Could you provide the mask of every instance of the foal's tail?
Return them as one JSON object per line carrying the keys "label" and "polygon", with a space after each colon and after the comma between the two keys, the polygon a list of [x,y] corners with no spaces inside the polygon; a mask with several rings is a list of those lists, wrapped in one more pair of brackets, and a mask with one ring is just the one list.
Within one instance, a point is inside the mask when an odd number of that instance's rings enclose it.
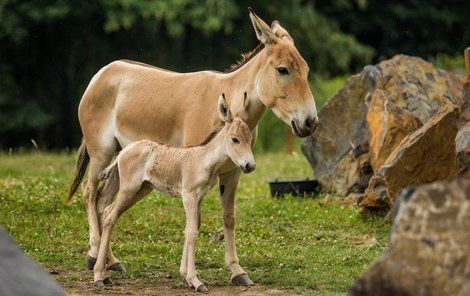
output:
{"label": "foal's tail", "polygon": [[116,157],[111,164],[102,171],[100,173],[98,176],[98,178],[100,181],[104,181],[108,179],[112,171],[116,168],[118,161],[118,157]]}
{"label": "foal's tail", "polygon": [[85,174],[90,158],[86,148],[86,145],[84,140],[82,140],[82,142],[79,148],[78,152],[78,156],[76,166],[76,171],[74,180],[70,188],[68,196],[65,200],[66,205],[67,204],[71,202],[70,201],[72,197],[78,188]]}

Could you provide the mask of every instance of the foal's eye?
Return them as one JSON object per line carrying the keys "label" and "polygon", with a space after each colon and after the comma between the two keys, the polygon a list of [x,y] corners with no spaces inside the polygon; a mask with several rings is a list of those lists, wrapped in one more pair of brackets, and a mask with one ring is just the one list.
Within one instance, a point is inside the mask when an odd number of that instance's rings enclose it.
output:
{"label": "foal's eye", "polygon": [[238,139],[233,137],[231,138],[232,142],[237,144],[240,143]]}
{"label": "foal's eye", "polygon": [[285,67],[277,67],[276,69],[280,75],[289,75],[289,70]]}

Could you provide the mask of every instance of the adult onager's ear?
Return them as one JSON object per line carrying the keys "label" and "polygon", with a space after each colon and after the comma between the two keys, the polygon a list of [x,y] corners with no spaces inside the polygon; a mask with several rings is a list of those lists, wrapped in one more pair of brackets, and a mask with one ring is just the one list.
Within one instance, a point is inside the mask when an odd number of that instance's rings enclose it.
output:
{"label": "adult onager's ear", "polygon": [[274,33],[268,25],[261,19],[255,14],[251,7],[248,8],[249,12],[250,18],[253,24],[256,34],[257,37],[260,42],[266,45],[270,44],[274,42],[276,37]]}
{"label": "adult onager's ear", "polygon": [[276,20],[272,22],[271,27],[272,31],[274,32],[275,36],[281,39],[283,39],[291,42],[294,43],[294,41],[288,32],[280,25],[279,21]]}
{"label": "adult onager's ear", "polygon": [[220,119],[224,122],[228,122],[232,121],[232,115],[229,107],[225,98],[225,94],[223,92],[222,95],[219,96],[218,105],[219,115]]}

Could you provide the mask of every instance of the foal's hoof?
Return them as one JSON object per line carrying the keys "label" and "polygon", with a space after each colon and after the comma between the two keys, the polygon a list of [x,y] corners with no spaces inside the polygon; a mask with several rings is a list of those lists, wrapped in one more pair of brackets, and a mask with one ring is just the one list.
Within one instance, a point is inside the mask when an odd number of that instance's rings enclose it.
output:
{"label": "foal's hoof", "polygon": [[104,281],[100,280],[96,281],[94,284],[94,288],[97,290],[103,290],[105,287]]}
{"label": "foal's hoof", "polygon": [[86,262],[88,270],[93,270],[94,268],[95,262],[96,264],[96,259],[92,257],[87,254],[86,257]]}
{"label": "foal's hoof", "polygon": [[236,276],[231,279],[231,283],[234,285],[246,286],[250,286],[254,284],[250,278],[249,278],[247,274],[241,274]]}
{"label": "foal's hoof", "polygon": [[122,266],[120,262],[116,262],[118,263],[115,263],[107,267],[107,270],[109,270],[121,273],[122,274],[126,272],[126,269]]}
{"label": "foal's hoof", "polygon": [[208,293],[209,291],[205,285],[203,284],[199,286],[196,290],[196,292],[204,293]]}

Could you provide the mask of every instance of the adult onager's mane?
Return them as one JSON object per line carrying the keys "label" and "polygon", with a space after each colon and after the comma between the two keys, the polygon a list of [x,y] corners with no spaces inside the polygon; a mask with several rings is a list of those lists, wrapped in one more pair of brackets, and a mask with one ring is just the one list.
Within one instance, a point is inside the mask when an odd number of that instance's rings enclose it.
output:
{"label": "adult onager's mane", "polygon": [[203,146],[207,145],[208,143],[212,141],[223,128],[225,125],[226,124],[222,123],[215,128],[202,142],[196,145],[188,146],[185,148],[189,148]]}
{"label": "adult onager's mane", "polygon": [[227,69],[225,71],[226,73],[230,73],[236,71],[256,56],[260,51],[266,47],[263,43],[259,43],[253,50],[248,52],[244,53],[241,54],[242,58],[238,60]]}

